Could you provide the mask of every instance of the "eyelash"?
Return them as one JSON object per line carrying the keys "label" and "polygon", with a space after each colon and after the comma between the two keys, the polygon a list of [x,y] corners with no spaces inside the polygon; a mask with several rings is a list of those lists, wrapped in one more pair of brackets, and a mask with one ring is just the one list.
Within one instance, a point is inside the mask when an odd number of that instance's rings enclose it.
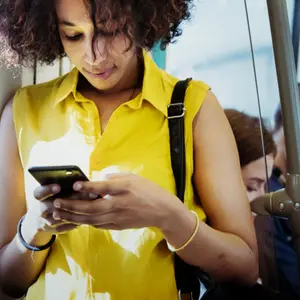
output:
{"label": "eyelash", "polygon": [[[98,34],[104,37],[112,37],[118,35],[120,33],[119,30],[117,30],[114,32],[107,32],[99,30],[98,29]],[[70,36],[66,35],[66,38],[70,41],[78,41],[82,36],[82,34],[76,34],[78,35]]]}
{"label": "eyelash", "polygon": [[66,38],[70,41],[77,41],[81,38],[82,34],[76,34],[78,35],[70,36],[66,35]]}
{"label": "eyelash", "polygon": [[256,191],[257,189],[247,186],[247,191],[250,192]]}

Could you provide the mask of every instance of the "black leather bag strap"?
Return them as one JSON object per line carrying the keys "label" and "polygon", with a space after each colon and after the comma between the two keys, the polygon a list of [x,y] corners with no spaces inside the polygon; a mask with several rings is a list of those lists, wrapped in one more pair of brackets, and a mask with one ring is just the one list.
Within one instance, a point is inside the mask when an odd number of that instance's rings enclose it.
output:
{"label": "black leather bag strap", "polygon": [[[186,168],[185,137],[184,130],[185,132],[184,120],[185,110],[184,101],[186,90],[191,79],[192,78],[177,82],[174,88],[171,102],[168,108],[168,113],[170,137],[170,149],[173,172],[175,179],[178,198],[184,203],[185,186],[186,182]],[[196,274],[195,273],[195,268],[185,263],[179,256],[175,255],[175,274],[177,287],[179,294],[179,299],[183,299],[185,294],[190,299],[199,299],[200,284]]]}
{"label": "black leather bag strap", "polygon": [[188,84],[191,79],[190,78],[183,81],[178,81],[174,88],[172,96],[171,102],[168,108],[168,114],[170,137],[170,144],[171,158],[172,166],[176,184],[178,198],[184,203],[184,199],[186,176],[186,168],[185,145],[184,121],[185,109],[184,102],[185,94]]}

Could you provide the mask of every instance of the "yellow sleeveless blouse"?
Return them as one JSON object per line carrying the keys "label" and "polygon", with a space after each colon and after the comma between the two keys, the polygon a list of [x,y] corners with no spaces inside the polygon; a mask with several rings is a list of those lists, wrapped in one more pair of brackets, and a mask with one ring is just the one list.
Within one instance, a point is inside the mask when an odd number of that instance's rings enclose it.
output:
{"label": "yellow sleeveless blouse", "polygon": [[[77,165],[86,173],[90,180],[100,180],[106,172],[133,172],[158,184],[170,192],[175,194],[175,184],[171,165],[167,111],[176,79],[157,67],[150,57],[144,52],[145,71],[142,92],[134,99],[123,104],[113,113],[104,133],[101,135],[99,115],[95,104],[76,91],[79,70],[75,69],[66,75],[46,83],[22,88],[16,93],[13,104],[16,133],[22,163],[24,170],[27,207],[34,206],[33,191],[38,184],[27,171],[30,166]],[[45,266],[36,282],[30,287],[26,296],[26,300],[81,300],[85,299],[102,300],[127,300],[158,299],[171,300],[178,299],[174,274],[173,255],[168,249],[162,233],[156,228],[148,228],[119,231],[96,229],[90,226],[82,226],[77,229],[65,234],[58,236],[51,250]],[[185,204],[199,215],[200,219],[205,220],[205,215],[201,207],[197,206],[192,185],[193,163],[193,132],[192,123],[203,102],[209,88],[206,84],[198,81],[192,81],[188,88],[185,101],[186,111],[185,119],[186,165],[187,169],[186,178]]]}

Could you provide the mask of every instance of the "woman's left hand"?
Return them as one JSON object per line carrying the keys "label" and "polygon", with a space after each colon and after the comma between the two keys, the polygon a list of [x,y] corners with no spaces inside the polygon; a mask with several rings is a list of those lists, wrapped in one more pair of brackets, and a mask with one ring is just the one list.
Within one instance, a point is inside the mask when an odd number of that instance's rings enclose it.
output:
{"label": "woman's left hand", "polygon": [[145,178],[132,174],[121,174],[110,175],[105,181],[94,182],[90,181],[82,182],[78,182],[74,184],[74,191],[87,192],[105,197],[94,200],[83,200],[57,199],[54,203],[56,210],[53,215],[54,219],[61,220],[80,225],[85,224],[91,225],[97,228],[118,230],[134,228],[151,227],[163,228],[165,222],[169,221],[171,216],[182,210],[184,206],[178,198],[158,185]]}

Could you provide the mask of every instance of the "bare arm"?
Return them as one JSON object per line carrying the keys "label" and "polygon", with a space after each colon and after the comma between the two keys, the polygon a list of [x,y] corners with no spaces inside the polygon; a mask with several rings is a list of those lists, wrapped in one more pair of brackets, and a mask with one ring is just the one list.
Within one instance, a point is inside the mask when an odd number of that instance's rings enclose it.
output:
{"label": "bare arm", "polygon": [[[20,160],[13,120],[12,99],[6,106],[2,115],[0,123],[0,181],[1,185],[0,194],[0,257],[0,283],[3,291],[12,296],[17,297],[22,296],[37,278],[44,264],[48,254],[48,250],[37,253],[34,253],[34,261],[33,261],[31,252],[21,245],[16,235],[17,223],[26,211],[23,171]],[[44,232],[39,233],[34,230],[27,230],[35,227],[24,223],[23,232],[24,237],[28,243],[35,245],[44,245],[50,240],[51,234]]]}
{"label": "bare arm", "polygon": [[[214,95],[210,91],[194,122],[194,149],[195,167],[194,180],[197,191],[201,198],[201,202],[210,222],[211,227],[201,221],[197,234],[192,242],[183,250],[178,253],[187,263],[199,266],[219,281],[233,281],[245,284],[252,284],[256,281],[258,272],[257,253],[257,247],[254,228],[249,205],[241,175],[237,150],[233,135],[227,120]],[[162,230],[170,244],[176,247],[181,246],[193,232],[195,225],[195,216],[189,211],[178,206],[178,210]]]}

